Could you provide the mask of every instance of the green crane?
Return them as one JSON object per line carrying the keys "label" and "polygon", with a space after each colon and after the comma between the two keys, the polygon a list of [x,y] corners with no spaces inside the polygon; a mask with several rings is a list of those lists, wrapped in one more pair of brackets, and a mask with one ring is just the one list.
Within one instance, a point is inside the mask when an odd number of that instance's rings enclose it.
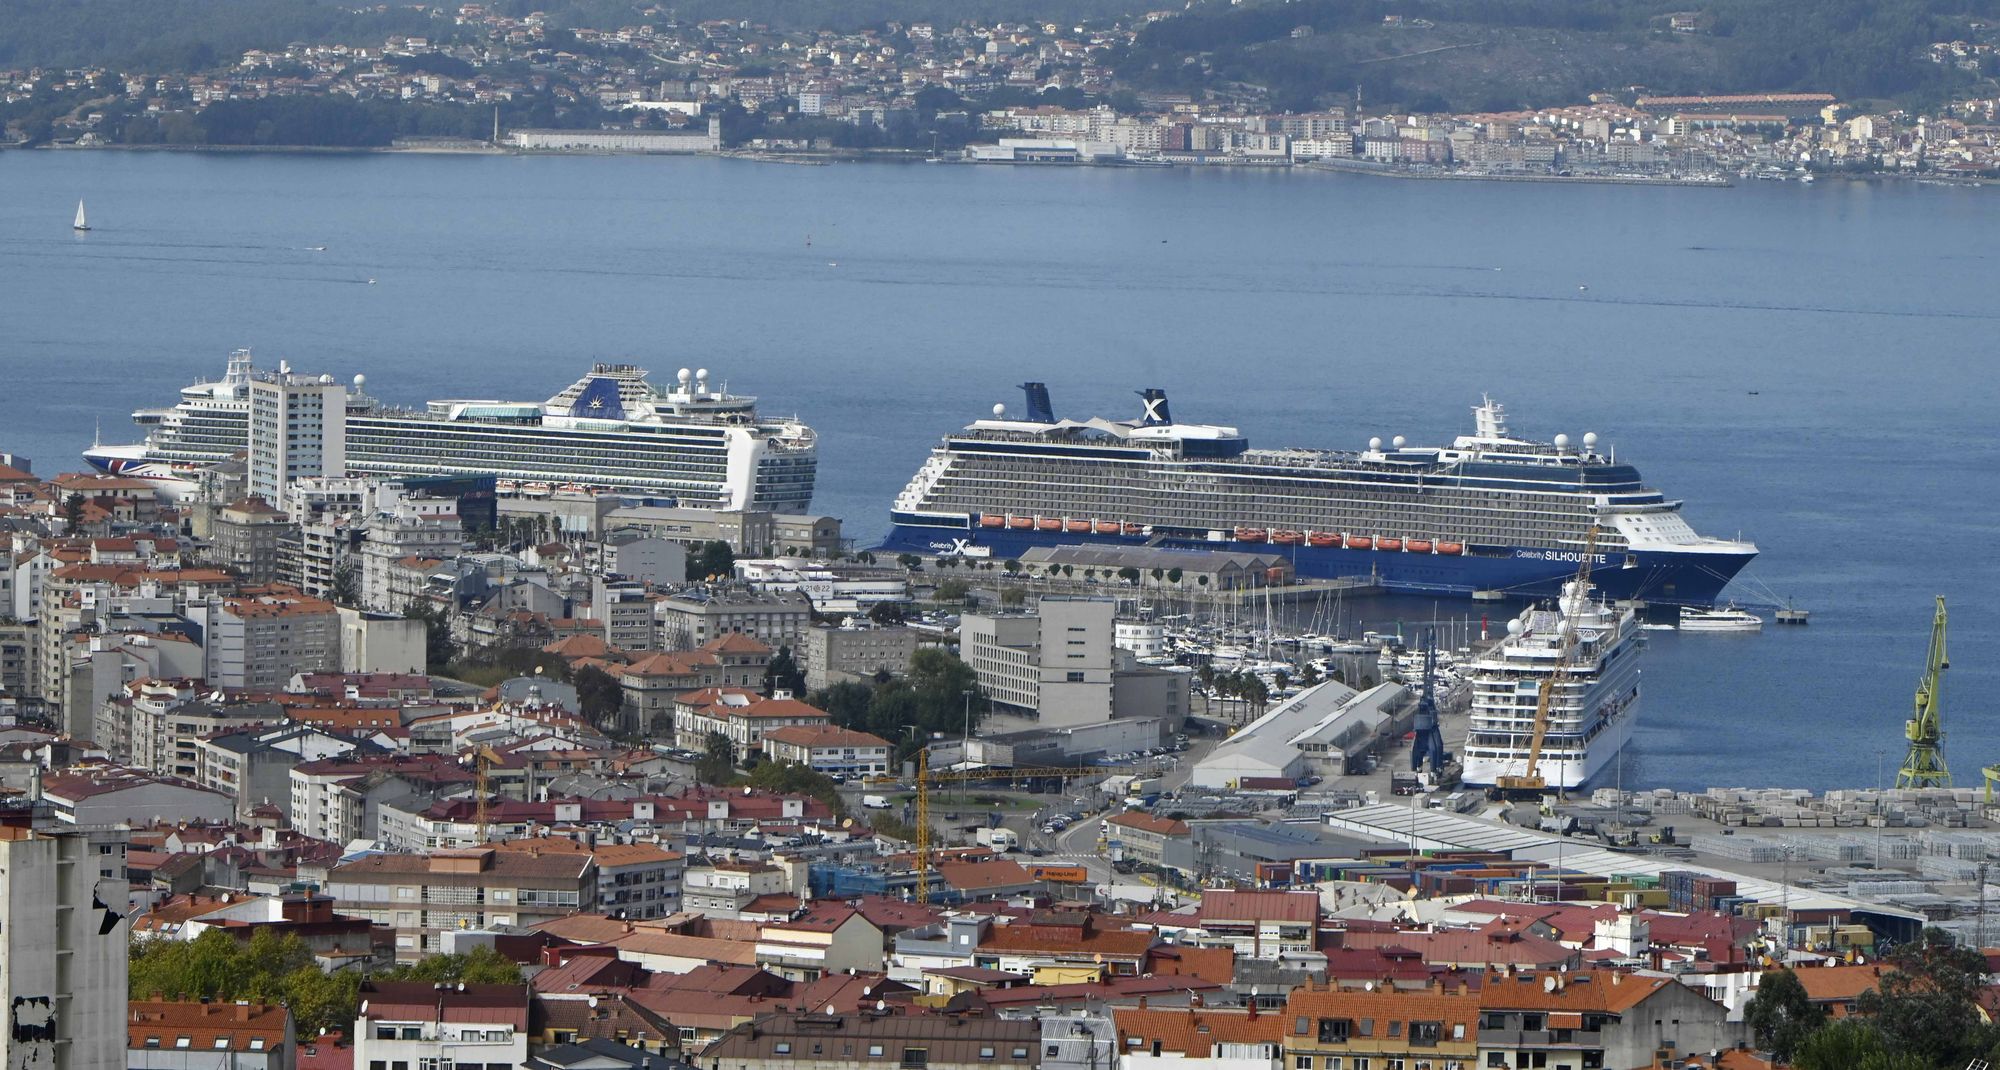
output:
{"label": "green crane", "polygon": [[1947,620],[1945,599],[1941,594],[1936,601],[1936,610],[1926,667],[1915,692],[1913,716],[1906,722],[1906,736],[1909,741],[1909,749],[1897,777],[1897,788],[1951,787],[1951,780],[1942,751],[1941,690],[1943,671],[1948,668],[1946,645]]}

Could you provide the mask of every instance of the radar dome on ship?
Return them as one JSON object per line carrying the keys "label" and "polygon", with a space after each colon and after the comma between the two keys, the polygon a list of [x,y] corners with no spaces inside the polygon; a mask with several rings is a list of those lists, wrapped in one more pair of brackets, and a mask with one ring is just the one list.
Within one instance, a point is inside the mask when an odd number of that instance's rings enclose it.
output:
{"label": "radar dome on ship", "polygon": [[1598,435],[1594,432],[1588,432],[1584,434],[1582,441],[1586,449],[1595,447],[1598,441]]}
{"label": "radar dome on ship", "polygon": [[1406,440],[1405,436],[1399,435],[1393,437],[1392,442],[1392,446],[1397,449],[1401,449],[1405,446]]}
{"label": "radar dome on ship", "polygon": [[1006,408],[1004,403],[996,403],[992,408],[992,414],[997,418],[1005,416]]}
{"label": "radar dome on ship", "polygon": [[704,381],[708,378],[710,374],[709,369],[701,368],[696,371],[695,376],[697,380]]}
{"label": "radar dome on ship", "polygon": [[676,380],[682,384],[688,383],[692,377],[692,373],[690,369],[683,367],[678,370],[676,374]]}
{"label": "radar dome on ship", "polygon": [[1569,437],[1565,434],[1557,434],[1554,438],[1554,445],[1559,449],[1566,448],[1569,444]]}
{"label": "radar dome on ship", "polygon": [[1507,631],[1510,636],[1515,635],[1519,635],[1522,629],[1522,625],[1520,619],[1512,619],[1507,622]]}
{"label": "radar dome on ship", "polygon": [[354,388],[358,391],[362,390],[365,386],[366,380],[365,374],[355,374],[352,381]]}
{"label": "radar dome on ship", "polygon": [[1382,439],[1379,437],[1371,437],[1368,444],[1368,448],[1372,451],[1380,451],[1382,444]]}

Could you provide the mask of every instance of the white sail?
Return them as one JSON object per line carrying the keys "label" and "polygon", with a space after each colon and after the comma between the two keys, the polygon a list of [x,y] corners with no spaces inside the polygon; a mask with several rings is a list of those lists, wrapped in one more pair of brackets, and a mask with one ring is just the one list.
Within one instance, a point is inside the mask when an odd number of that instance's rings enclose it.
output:
{"label": "white sail", "polygon": [[85,211],[84,203],[80,198],[77,208],[73,228],[80,231],[89,230],[90,228],[87,222]]}

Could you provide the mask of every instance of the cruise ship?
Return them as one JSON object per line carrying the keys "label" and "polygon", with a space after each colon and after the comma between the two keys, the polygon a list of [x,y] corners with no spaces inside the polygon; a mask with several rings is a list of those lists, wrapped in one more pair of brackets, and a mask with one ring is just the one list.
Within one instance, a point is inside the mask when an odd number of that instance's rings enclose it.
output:
{"label": "cruise ship", "polygon": [[[538,496],[560,489],[640,494],[692,507],[803,512],[811,505],[816,475],[816,434],[798,419],[760,419],[755,398],[712,387],[709,371],[680,369],[673,386],[656,387],[636,365],[601,363],[546,402],[463,399],[432,401],[423,409],[396,408],[368,396],[361,375],[347,393],[346,468],[352,474],[390,476],[491,475],[499,492]],[[261,376],[245,350],[232,354],[223,380],[186,386],[177,405],[134,413],[134,422],[147,431],[143,443],[91,447],[85,459],[102,472],[156,481],[163,495],[174,499],[196,488],[201,472],[247,450],[251,385]]]}
{"label": "cruise ship", "polygon": [[1177,422],[1162,390],[1142,390],[1143,414],[1132,421],[1056,419],[1045,384],[1028,383],[1026,413],[1011,417],[1003,405],[937,445],[893,504],[885,550],[931,555],[1012,558],[1033,547],[1081,543],[1281,553],[1302,577],[1368,577],[1396,592],[1551,596],[1580,565],[1590,528],[1600,530],[1592,560],[1598,586],[1612,598],[1707,606],[1758,551],[1752,543],[1699,536],[1680,515],[1681,504],[1643,482],[1637,470],[1600,450],[1596,434],[1537,443],[1510,434],[1502,405],[1487,398],[1473,408],[1474,431],[1441,448],[1372,439],[1365,450],[1257,449],[1234,427]]}
{"label": "cruise ship", "polygon": [[1570,580],[1554,607],[1531,607],[1508,624],[1506,639],[1470,662],[1467,671],[1472,690],[1467,735],[1460,754],[1465,783],[1490,787],[1502,776],[1525,776],[1531,751],[1535,717],[1543,684],[1567,659],[1568,669],[1552,687],[1544,742],[1536,772],[1550,787],[1568,790],[1586,786],[1628,743],[1638,714],[1641,642],[1636,610],[1608,605],[1587,582]]}

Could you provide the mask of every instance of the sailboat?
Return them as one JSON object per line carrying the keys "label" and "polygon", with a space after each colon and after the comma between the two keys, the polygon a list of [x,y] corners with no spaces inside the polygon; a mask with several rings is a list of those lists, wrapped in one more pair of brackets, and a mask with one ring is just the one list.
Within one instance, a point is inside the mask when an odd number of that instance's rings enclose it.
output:
{"label": "sailboat", "polygon": [[77,208],[72,230],[80,232],[92,230],[87,221],[84,204],[80,198]]}

